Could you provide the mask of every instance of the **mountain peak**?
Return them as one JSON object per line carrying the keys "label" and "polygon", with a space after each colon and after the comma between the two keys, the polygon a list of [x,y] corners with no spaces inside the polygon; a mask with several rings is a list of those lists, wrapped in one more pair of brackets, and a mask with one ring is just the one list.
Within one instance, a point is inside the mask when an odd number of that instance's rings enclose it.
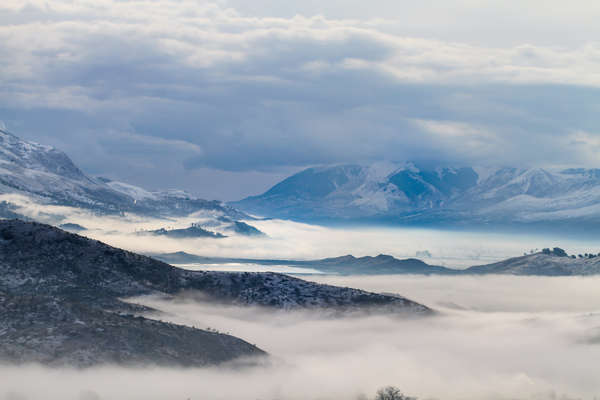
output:
{"label": "mountain peak", "polygon": [[[179,190],[151,191],[129,184],[100,177],[93,179],[84,174],[65,153],[52,147],[24,140],[5,130],[0,130],[0,194],[21,194],[39,203],[79,207],[96,211],[112,213],[129,212],[144,214],[176,216],[208,211],[211,214],[228,215],[235,219],[250,218],[245,214],[220,202],[200,199],[187,192]],[[3,215],[9,216],[8,212]]]}
{"label": "mountain peak", "polygon": [[238,208],[259,215],[306,221],[324,222],[345,220],[432,226],[479,226],[483,223],[505,226],[529,224],[549,226],[568,222],[574,228],[588,227],[600,219],[600,170],[573,169],[560,171],[542,168],[443,166],[428,167],[406,162],[395,169],[386,168],[386,175],[375,165],[332,166],[304,170],[287,178],[263,194],[231,203]]}

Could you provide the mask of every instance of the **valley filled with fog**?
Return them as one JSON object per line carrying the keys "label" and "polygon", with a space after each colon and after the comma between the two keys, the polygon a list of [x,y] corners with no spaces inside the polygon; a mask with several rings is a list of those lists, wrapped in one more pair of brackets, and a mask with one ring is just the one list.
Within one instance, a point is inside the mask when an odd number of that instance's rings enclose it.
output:
{"label": "valley filled with fog", "polygon": [[600,400],[600,0],[532,0],[524,2],[457,0],[406,1],[146,0],[0,0],[0,400]]}
{"label": "valley filled with fog", "polygon": [[7,399],[233,399],[358,399],[362,395],[372,396],[377,388],[390,384],[400,387],[405,393],[425,399],[591,399],[600,392],[596,365],[600,354],[600,295],[597,290],[600,278],[559,277],[555,278],[497,276],[475,277],[422,277],[396,276],[361,277],[310,276],[310,280],[383,292],[398,292],[436,309],[439,315],[422,318],[359,314],[343,317],[311,311],[276,311],[257,308],[207,305],[185,297],[172,302],[155,296],[128,299],[163,311],[151,314],[155,318],[201,328],[209,328],[241,337],[269,352],[273,356],[256,366],[238,365],[194,369],[105,367],[80,370],[48,368],[32,365],[24,367],[1,367],[2,391]]}
{"label": "valley filled with fog", "polygon": [[[441,265],[453,268],[463,268],[473,265],[486,264],[547,247],[559,246],[571,254],[598,253],[597,237],[592,235],[580,235],[572,236],[551,232],[546,234],[523,231],[475,232],[471,231],[397,227],[365,226],[347,226],[329,227],[278,219],[245,220],[247,223],[263,232],[262,236],[231,235],[220,239],[208,238],[175,238],[153,235],[140,235],[139,232],[165,228],[186,228],[195,223],[214,220],[215,214],[208,211],[200,211],[184,217],[168,217],[156,218],[128,213],[122,216],[100,215],[83,209],[64,206],[44,205],[18,195],[0,195],[0,201],[7,201],[17,205],[19,213],[33,219],[52,224],[65,223],[75,223],[87,229],[78,233],[127,250],[148,254],[168,253],[182,251],[192,254],[214,257],[262,259],[305,260],[333,257],[349,254],[357,256],[388,254],[398,258],[418,258],[432,265]],[[253,269],[246,265],[245,270]]]}
{"label": "valley filled with fog", "polygon": [[[371,397],[380,386],[395,385],[410,395],[425,399],[591,399],[600,393],[596,364],[600,356],[600,277],[552,277],[504,276],[329,275],[317,270],[284,265],[269,266],[246,263],[180,265],[191,270],[212,269],[223,271],[269,271],[296,274],[314,282],[402,295],[436,310],[436,316],[409,319],[399,315],[354,315],[342,317],[330,311],[277,311],[251,307],[218,306],[183,297],[172,299],[146,296],[127,300],[159,310],[146,316],[183,325],[229,333],[266,350],[272,357],[253,365],[238,362],[234,365],[186,369],[150,367],[97,367],[81,370],[38,366],[0,367],[3,384],[0,393],[7,399],[201,399],[354,399]],[[21,211],[39,219],[61,215],[61,221],[83,226],[81,234],[132,251],[149,254],[183,251],[201,256],[303,260],[351,254],[356,256],[390,254],[399,258],[418,257],[430,264],[458,268],[493,262],[544,247],[560,246],[573,254],[594,251],[594,241],[527,234],[491,233],[372,227],[325,227],[281,220],[248,220],[265,235],[254,237],[237,235],[221,238],[172,238],[138,233],[159,228],[181,228],[213,216],[201,213],[179,218],[151,218],[128,214],[121,216],[102,216],[63,206],[44,206],[21,202]]]}
{"label": "valley filled with fog", "polygon": [[[600,394],[596,363],[600,356],[600,277],[543,277],[500,275],[473,276],[381,275],[331,275],[312,268],[298,268],[292,265],[262,265],[247,263],[196,264],[179,265],[189,270],[250,271],[290,273],[320,283],[402,295],[436,310],[435,316],[416,318],[399,315],[355,314],[343,317],[331,311],[283,310],[213,305],[191,297],[166,298],[146,296],[127,300],[160,310],[146,315],[151,318],[236,335],[268,352],[272,356],[256,364],[240,361],[215,367],[183,369],[176,368],[104,366],[84,369],[50,368],[33,364],[19,367],[0,366],[3,383],[0,394],[11,400],[24,399],[204,399],[348,399],[371,398],[378,388],[390,384],[419,399],[479,400],[530,399],[591,399]],[[98,215],[63,206],[44,206],[22,202],[20,211],[39,219],[60,217],[60,221],[86,227],[80,234],[124,249],[147,254],[183,252],[202,256],[292,260],[313,259],[351,254],[355,256],[389,254],[399,258],[416,257],[432,265],[443,265],[453,268],[489,263],[544,247],[561,246],[571,255],[595,250],[593,239],[560,238],[532,234],[471,232],[377,227],[326,227],[281,220],[246,220],[265,235],[254,237],[235,235],[222,238],[172,238],[138,233],[161,228],[181,228],[215,217],[202,212],[185,217],[152,218],[131,214],[116,216]]]}
{"label": "valley filled with fog", "polygon": [[[343,317],[331,311],[277,311],[251,307],[219,306],[184,297],[167,299],[156,296],[127,299],[158,310],[145,316],[193,327],[214,330],[240,337],[268,352],[272,356],[255,364],[241,361],[216,367],[181,369],[177,368],[104,366],[85,369],[51,368],[36,365],[0,367],[3,384],[0,393],[7,399],[75,399],[79,400],[142,399],[348,399],[371,398],[378,388],[390,384],[419,399],[479,400],[530,399],[592,399],[600,393],[595,362],[600,358],[600,277],[462,276],[390,275],[330,275],[313,268],[299,268],[292,265],[265,265],[231,262],[218,264],[202,263],[178,265],[191,270],[279,272],[293,274],[314,282],[362,289],[374,292],[400,294],[435,310],[435,316],[416,318],[393,315],[356,314]],[[153,218],[132,214],[117,216],[99,215],[71,207],[40,205],[11,195],[8,199],[21,207],[19,211],[33,218],[75,224],[85,228],[80,234],[131,251],[148,254],[183,252],[200,256],[260,259],[305,260],[352,254],[356,256],[387,254],[400,258],[416,257],[430,264],[460,269],[476,264],[486,264],[546,247],[560,246],[570,254],[597,252],[593,238],[586,240],[527,233],[491,233],[405,228],[359,227],[326,227],[276,219],[245,221],[265,234],[258,236],[231,235],[223,238],[178,238],[139,234],[150,230],[184,228],[194,223],[213,220],[216,216],[202,212],[183,217]]]}

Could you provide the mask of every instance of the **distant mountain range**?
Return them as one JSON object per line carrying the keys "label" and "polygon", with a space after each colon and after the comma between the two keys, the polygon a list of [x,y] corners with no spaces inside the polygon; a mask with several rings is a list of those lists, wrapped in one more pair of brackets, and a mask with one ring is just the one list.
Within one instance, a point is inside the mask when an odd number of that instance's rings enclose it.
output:
{"label": "distant mountain range", "polygon": [[362,165],[341,165],[306,169],[280,182],[261,195],[249,197],[230,204],[247,212],[263,216],[318,222],[360,221],[411,225],[454,226],[511,225],[553,225],[561,228],[578,225],[595,229],[600,221],[600,169],[570,169],[560,170],[508,168],[449,167],[427,168],[408,163],[401,165],[384,164]]}
{"label": "distant mountain range", "polygon": [[46,364],[88,366],[105,363],[197,366],[224,362],[243,356],[257,356],[266,354],[262,350],[232,336],[162,322],[134,315],[149,310],[121,300],[129,297],[149,294],[173,297],[183,293],[191,297],[195,292],[206,302],[267,307],[274,309],[320,309],[338,313],[359,311],[414,315],[428,315],[433,312],[427,307],[402,297],[371,293],[360,290],[318,284],[276,273],[237,273],[183,270],[148,257],[132,253],[43,224],[13,220],[0,220],[0,360],[19,363],[38,362]]}
{"label": "distant mountain range", "polygon": [[540,252],[533,254],[512,258],[495,263],[471,267],[465,270],[464,273],[473,274],[502,274],[519,275],[542,276],[575,276],[600,275],[600,257],[593,257],[573,258],[555,254],[550,252]]}
{"label": "distant mountain range", "polygon": [[172,264],[228,264],[233,263],[240,264],[290,266],[305,268],[309,271],[317,270],[324,273],[347,275],[415,274],[420,275],[472,275],[499,274],[545,276],[567,276],[600,275],[600,256],[570,257],[559,248],[552,249],[545,249],[541,252],[511,258],[491,264],[475,266],[464,269],[456,269],[427,264],[421,260],[413,258],[405,259],[398,259],[389,255],[355,257],[351,255],[315,260],[286,260],[205,257],[181,252],[151,255],[156,258]]}
{"label": "distant mountain range", "polygon": [[[202,228],[226,236],[230,234],[261,235],[260,231],[240,221],[253,219],[249,214],[319,223],[371,223],[416,226],[493,229],[508,226],[600,232],[600,169],[574,169],[552,170],[538,168],[526,169],[515,168],[447,167],[429,168],[410,163],[401,164],[341,165],[306,169],[280,182],[263,194],[227,204],[198,198],[181,190],[149,191],[133,185],[104,178],[87,176],[62,152],[52,147],[22,140],[8,132],[0,129],[0,194],[21,194],[42,203],[71,206],[92,210],[97,213],[133,213],[144,215],[175,217],[201,212],[215,217],[212,221],[203,221]],[[0,201],[0,217],[11,218],[22,216],[9,200]]]}
{"label": "distant mountain range", "polygon": [[359,258],[349,255],[339,257],[313,260],[289,260],[267,259],[229,258],[199,256],[180,251],[180,252],[161,254],[148,254],[155,258],[171,264],[228,264],[232,263],[239,264],[250,264],[268,266],[291,266],[305,268],[309,271],[317,270],[326,273],[353,275],[392,274],[455,274],[458,270],[430,265],[418,259],[397,259],[389,255],[381,254],[375,257],[368,256]]}

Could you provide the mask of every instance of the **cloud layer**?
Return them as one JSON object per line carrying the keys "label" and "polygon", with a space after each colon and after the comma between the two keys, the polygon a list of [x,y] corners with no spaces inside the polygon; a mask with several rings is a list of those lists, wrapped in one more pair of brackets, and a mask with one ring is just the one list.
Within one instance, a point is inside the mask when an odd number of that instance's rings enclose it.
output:
{"label": "cloud layer", "polygon": [[439,316],[417,320],[382,316],[361,316],[338,318],[311,312],[276,312],[244,307],[218,307],[185,300],[170,302],[154,298],[144,298],[135,300],[167,312],[154,317],[203,328],[208,327],[240,336],[272,353],[271,362],[256,367],[239,369],[211,368],[185,370],[162,368],[98,368],[81,371],[33,366],[13,368],[1,365],[0,374],[5,380],[0,391],[8,399],[62,399],[97,400],[181,398],[219,400],[223,399],[310,400],[322,399],[359,400],[361,394],[372,396],[378,387],[391,384],[398,386],[406,393],[424,399],[457,400],[521,400],[591,399],[600,392],[596,365],[599,355],[598,278],[442,277],[381,276],[368,278],[319,278],[335,284],[348,284],[378,291],[405,291],[410,288],[410,295],[435,307],[443,313]]}
{"label": "cloud layer", "polygon": [[0,195],[0,201],[6,201],[17,206],[16,212],[36,220],[55,225],[66,223],[75,223],[87,228],[83,235],[117,247],[140,253],[166,253],[182,251],[198,255],[215,257],[292,260],[310,260],[352,254],[357,257],[387,254],[400,258],[419,258],[432,265],[441,265],[457,268],[486,264],[517,256],[547,247],[561,247],[571,254],[599,253],[598,242],[594,236],[543,234],[520,234],[512,232],[478,232],[404,228],[326,227],[281,220],[246,221],[267,235],[257,237],[234,235],[222,239],[202,238],[178,239],[162,236],[138,236],[135,231],[146,230],[186,228],[193,223],[205,222],[215,218],[211,213],[199,212],[186,217],[168,219],[144,217],[131,214],[124,217],[99,215],[80,209],[62,206],[41,205],[19,195]]}
{"label": "cloud layer", "polygon": [[[87,170],[158,188],[175,184],[210,197],[232,198],[259,192],[286,173],[303,166],[322,163],[415,159],[457,163],[594,164],[598,147],[598,112],[600,93],[600,45],[582,33],[594,33],[593,19],[600,11],[576,2],[561,14],[528,7],[518,10],[490,0],[486,7],[475,7],[467,1],[455,1],[456,24],[441,20],[442,3],[428,7],[408,6],[405,11],[377,2],[364,14],[356,1],[344,7],[336,2],[281,7],[265,0],[252,12],[240,2],[176,1],[28,1],[7,0],[0,7],[0,117],[13,132],[62,147]],[[523,19],[546,29],[553,42],[542,41],[529,28],[521,41],[495,40],[524,25],[512,16],[501,33],[484,27],[478,16],[487,9],[490,27],[501,27],[500,17],[521,10]],[[561,40],[563,23],[580,33],[577,40]],[[472,41],[459,32],[472,26]]]}

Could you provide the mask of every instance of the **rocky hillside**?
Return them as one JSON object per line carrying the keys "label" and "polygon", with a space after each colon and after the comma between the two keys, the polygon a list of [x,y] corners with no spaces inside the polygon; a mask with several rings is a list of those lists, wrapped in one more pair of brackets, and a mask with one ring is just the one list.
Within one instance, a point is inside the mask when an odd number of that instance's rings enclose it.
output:
{"label": "rocky hillside", "polygon": [[[39,361],[88,365],[108,361],[165,363],[171,361],[183,365],[198,365],[229,360],[235,357],[262,354],[260,350],[238,339],[124,315],[136,311],[134,306],[121,302],[121,298],[149,294],[195,294],[205,301],[233,304],[283,308],[327,308],[335,310],[373,310],[422,316],[431,312],[428,308],[405,298],[376,294],[354,289],[322,285],[275,273],[232,273],[182,270],[151,258],[132,253],[43,224],[4,219],[0,224],[0,288],[1,296],[0,355],[12,361]],[[119,340],[108,340],[113,334],[119,336]],[[140,334],[146,338],[143,342],[136,341]],[[118,360],[118,354],[122,354],[127,360]]]}
{"label": "rocky hillside", "polygon": [[226,303],[283,307],[287,308],[323,306],[345,308],[388,305],[399,311],[427,311],[426,307],[402,298],[384,296],[355,289],[316,284],[280,274],[270,273],[237,273],[206,271],[191,271],[174,267],[154,259],[126,251],[43,224],[13,220],[0,221],[0,274],[3,286],[18,294],[74,295],[78,298],[109,299],[155,293],[176,293],[187,290],[201,291],[209,300]]}
{"label": "rocky hillside", "polygon": [[237,358],[266,355],[263,351],[248,343],[233,336],[166,323],[133,315],[129,312],[119,313],[103,309],[91,301],[80,301],[75,297],[27,295],[12,295],[0,291],[0,361],[18,363],[35,362],[51,365],[65,365],[85,367],[101,364],[114,364],[129,365],[150,364],[172,366],[198,366],[222,363]]}

